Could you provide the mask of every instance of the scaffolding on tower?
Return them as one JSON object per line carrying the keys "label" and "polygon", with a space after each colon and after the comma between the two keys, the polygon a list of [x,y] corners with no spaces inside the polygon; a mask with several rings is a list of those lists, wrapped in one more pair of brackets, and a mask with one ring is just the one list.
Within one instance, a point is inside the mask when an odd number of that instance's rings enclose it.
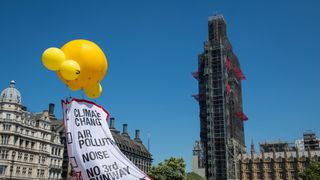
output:
{"label": "scaffolding on tower", "polygon": [[235,68],[233,69],[235,74],[237,78],[241,80],[245,80],[247,78],[245,76],[239,67],[235,66],[237,67],[233,67]]}
{"label": "scaffolding on tower", "polygon": [[199,80],[199,73],[197,72],[192,72],[192,76],[197,80]]}

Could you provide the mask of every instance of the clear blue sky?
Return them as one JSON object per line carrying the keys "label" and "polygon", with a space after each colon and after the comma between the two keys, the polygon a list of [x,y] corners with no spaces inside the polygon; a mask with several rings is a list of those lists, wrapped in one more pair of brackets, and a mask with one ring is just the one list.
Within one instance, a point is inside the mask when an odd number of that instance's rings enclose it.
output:
{"label": "clear blue sky", "polygon": [[109,68],[106,76],[102,83],[103,95],[95,101],[107,109],[116,120],[116,127],[122,131],[122,123],[127,123],[132,137],[135,129],[139,128],[145,144],[149,132],[151,140],[151,149],[154,159],[154,164],[171,156],[182,156],[186,161],[190,170],[192,146],[195,140],[199,139],[199,110],[197,102],[190,95],[197,92],[197,82],[192,78],[190,73],[197,69],[197,55],[203,51],[203,43],[207,38],[207,18],[215,12],[223,13],[227,22],[229,38],[241,62],[242,69],[248,78],[243,84],[244,111],[250,119],[245,124],[245,133],[247,146],[253,140],[256,144],[261,141],[278,139],[289,140],[300,138],[305,130],[314,130],[320,135],[319,103],[320,99],[320,62],[319,58],[320,26],[320,1],[315,0],[303,1],[293,0],[281,1],[277,0],[259,1],[204,0],[156,1],[45,1],[39,0],[35,1],[2,0],[0,4],[0,51],[1,65],[0,88],[6,88],[12,79],[16,80],[16,84],[22,95],[23,104],[32,112],[43,111],[51,101],[56,104],[56,116],[61,117],[60,100],[71,95],[79,98],[84,97],[83,93],[72,93],[63,84],[54,73],[44,68],[41,62],[42,51],[51,46],[60,47],[69,40],[82,38],[91,40],[99,44],[106,54],[109,61]]}

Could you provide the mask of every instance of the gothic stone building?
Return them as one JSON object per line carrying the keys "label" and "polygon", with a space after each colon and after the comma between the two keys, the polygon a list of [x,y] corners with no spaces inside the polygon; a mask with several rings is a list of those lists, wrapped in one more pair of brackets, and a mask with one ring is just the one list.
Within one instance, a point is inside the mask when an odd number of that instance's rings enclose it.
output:
{"label": "gothic stone building", "polygon": [[[275,142],[267,142],[260,145],[261,153],[256,153],[252,144],[250,154],[242,154],[239,158],[240,164],[241,180],[246,180],[300,180],[299,173],[303,171],[303,169],[307,167],[311,161],[320,161],[320,153],[319,142],[318,147],[312,146],[313,148],[310,148],[311,146],[305,146],[305,149],[301,149],[296,146],[294,147],[290,146],[290,144],[280,141]],[[308,141],[305,141],[305,145],[309,143]]]}

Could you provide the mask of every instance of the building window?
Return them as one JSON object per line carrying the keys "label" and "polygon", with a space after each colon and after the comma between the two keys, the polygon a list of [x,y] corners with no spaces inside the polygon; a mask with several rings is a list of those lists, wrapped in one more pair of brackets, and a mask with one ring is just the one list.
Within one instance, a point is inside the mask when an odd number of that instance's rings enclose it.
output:
{"label": "building window", "polygon": [[0,158],[3,159],[7,159],[8,157],[8,150],[0,150]]}
{"label": "building window", "polygon": [[22,147],[24,142],[25,141],[20,139],[20,143],[19,146]]}
{"label": "building window", "polygon": [[7,124],[3,124],[3,130],[6,131],[10,131],[11,127],[11,125]]}
{"label": "building window", "polygon": [[280,172],[279,175],[280,175],[280,179],[285,179],[286,175],[285,176],[285,172]]}
{"label": "building window", "polygon": [[28,171],[28,176],[32,176],[32,168],[29,168]]}
{"label": "building window", "polygon": [[267,165],[268,169],[272,170],[270,169],[274,168],[272,167],[272,163],[268,163]]}
{"label": "building window", "polygon": [[250,179],[250,173],[246,173],[246,178],[249,179]]}
{"label": "building window", "polygon": [[33,155],[30,154],[30,158],[29,161],[32,162],[33,162]]}
{"label": "building window", "polygon": [[11,114],[6,113],[8,114],[6,114],[6,119],[11,119]]}
{"label": "building window", "polygon": [[1,144],[8,144],[9,140],[9,137],[11,136],[7,135],[1,135]]}
{"label": "building window", "polygon": [[18,160],[21,160],[22,158],[22,152],[19,152],[18,155]]}
{"label": "building window", "polygon": [[37,177],[41,176],[40,175],[40,169],[37,169]]}
{"label": "building window", "polygon": [[40,177],[44,177],[44,170],[42,169],[41,168]]}
{"label": "building window", "polygon": [[28,161],[28,154],[26,152],[24,155],[24,161]]}
{"label": "building window", "polygon": [[294,163],[290,163],[290,168],[293,169],[294,169]]}
{"label": "building window", "polygon": [[18,137],[16,136],[14,136],[14,144],[15,146],[18,140]]}
{"label": "building window", "polygon": [[16,168],[16,174],[20,174],[20,170],[21,168],[22,167],[18,166]]}
{"label": "building window", "polygon": [[0,165],[0,175],[1,175],[5,174],[6,168],[8,166]]}
{"label": "building window", "polygon": [[25,176],[26,174],[26,167],[23,167],[22,171],[22,175]]}
{"label": "building window", "polygon": [[28,148],[29,148],[29,141],[26,141],[25,143],[25,147]]}

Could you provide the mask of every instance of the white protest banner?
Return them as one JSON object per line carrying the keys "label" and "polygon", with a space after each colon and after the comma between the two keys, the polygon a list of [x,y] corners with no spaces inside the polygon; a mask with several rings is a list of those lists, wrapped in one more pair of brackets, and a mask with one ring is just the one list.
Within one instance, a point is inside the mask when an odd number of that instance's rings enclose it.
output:
{"label": "white protest banner", "polygon": [[116,144],[108,126],[107,120],[110,114],[100,106],[89,101],[76,99],[72,99],[71,102],[62,102],[66,137],[67,137],[67,147],[69,159],[73,169],[78,174],[78,179],[93,180],[115,180],[119,179],[128,180],[152,180],[147,175],[133,164],[120,150]]}

